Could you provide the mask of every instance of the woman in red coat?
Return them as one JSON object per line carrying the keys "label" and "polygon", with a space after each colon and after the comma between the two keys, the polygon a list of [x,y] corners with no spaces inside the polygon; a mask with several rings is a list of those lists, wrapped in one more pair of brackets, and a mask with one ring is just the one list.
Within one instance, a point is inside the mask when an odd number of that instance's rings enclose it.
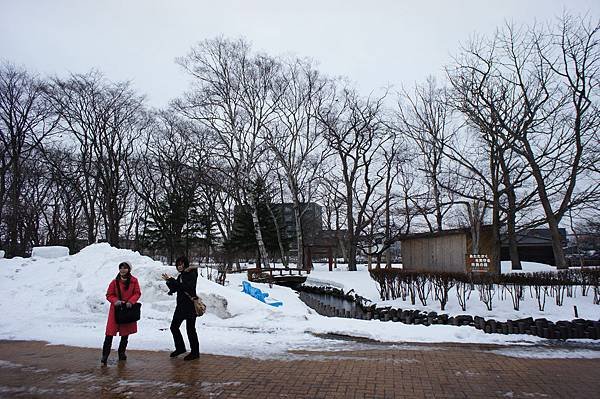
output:
{"label": "woman in red coat", "polygon": [[141,295],[140,287],[137,279],[131,275],[131,265],[127,262],[123,262],[119,264],[119,272],[115,279],[110,282],[106,295],[107,300],[111,303],[107,321],[105,337],[102,354],[101,363],[105,366],[111,350],[113,337],[119,334],[121,338],[118,350],[119,361],[127,360],[125,352],[128,341],[128,336],[137,332],[137,322],[122,324],[117,324],[115,317],[115,306],[125,306],[130,307],[138,301]]}

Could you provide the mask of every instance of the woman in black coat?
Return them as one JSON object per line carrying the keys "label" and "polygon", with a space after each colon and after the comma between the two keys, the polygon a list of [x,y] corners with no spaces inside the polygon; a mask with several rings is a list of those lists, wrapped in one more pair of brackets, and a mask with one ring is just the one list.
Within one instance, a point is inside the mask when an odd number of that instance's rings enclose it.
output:
{"label": "woman in black coat", "polygon": [[170,328],[175,344],[175,350],[169,356],[174,357],[186,352],[185,344],[180,329],[181,324],[186,320],[186,330],[191,350],[189,354],[184,357],[184,360],[191,360],[199,358],[199,343],[195,325],[197,317],[192,298],[196,298],[196,286],[198,274],[197,269],[189,267],[189,260],[183,256],[176,259],[176,267],[179,273],[176,279],[166,274],[161,275],[169,289],[168,295],[177,294],[177,303]]}

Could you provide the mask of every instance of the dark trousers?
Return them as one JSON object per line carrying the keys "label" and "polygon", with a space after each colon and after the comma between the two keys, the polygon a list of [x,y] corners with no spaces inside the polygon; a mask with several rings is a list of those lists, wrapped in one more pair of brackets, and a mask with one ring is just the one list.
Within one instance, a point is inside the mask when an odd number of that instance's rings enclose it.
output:
{"label": "dark trousers", "polygon": [[[113,338],[113,336],[107,335],[106,334],[105,339],[103,345],[103,358],[108,358],[109,355],[111,350]],[[118,351],[119,354],[122,355],[124,354],[127,346],[128,340],[128,336],[121,336]]]}
{"label": "dark trousers", "polygon": [[199,354],[199,343],[197,334],[195,326],[196,317],[184,318],[174,315],[170,328],[171,333],[172,333],[176,350],[183,352],[186,350],[184,341],[182,335],[180,331],[180,327],[184,320],[186,321],[186,327],[187,335],[190,345],[192,354]]}

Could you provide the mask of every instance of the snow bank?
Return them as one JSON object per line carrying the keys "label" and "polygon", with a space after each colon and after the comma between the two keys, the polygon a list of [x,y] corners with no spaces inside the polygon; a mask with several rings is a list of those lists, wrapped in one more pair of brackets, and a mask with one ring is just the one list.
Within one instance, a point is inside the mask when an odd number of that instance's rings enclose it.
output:
{"label": "snow bank", "polygon": [[[161,276],[162,272],[176,276],[176,269],[129,250],[113,248],[104,243],[88,246],[77,254],[58,258],[18,258],[0,260],[0,290],[5,295],[0,304],[0,311],[4,316],[0,326],[0,339],[36,339],[61,344],[97,347],[102,343],[109,306],[105,296],[108,285],[118,272],[118,264],[127,260],[132,266],[132,274],[139,279],[142,292],[142,319],[139,323],[139,333],[131,339],[131,348],[169,350],[173,344],[169,328],[175,305],[175,297],[167,295],[168,290]],[[260,289],[270,293],[270,297],[282,299],[287,306],[278,309],[261,302],[241,292],[241,282],[225,287],[201,277],[198,281],[198,292],[207,305],[207,314],[197,322],[203,352],[230,354],[249,354],[260,353],[264,344],[287,329],[286,323],[296,324],[299,320],[307,320],[310,310],[299,301],[296,294],[288,289],[259,284]],[[290,343],[319,341],[299,327],[293,327]],[[279,351],[288,344],[284,338],[276,337],[282,344],[269,349]]]}
{"label": "snow bank", "polygon": [[[28,258],[0,259],[0,291],[4,294],[0,306],[0,313],[4,315],[0,325],[0,339],[31,339],[48,341],[52,343],[100,348],[103,339],[109,305],[104,296],[110,281],[117,275],[119,262],[128,261],[132,266],[132,274],[139,279],[142,292],[142,318],[138,325],[139,332],[129,340],[132,349],[171,350],[173,345],[169,328],[175,305],[175,297],[167,295],[168,289],[161,277],[161,273],[176,274],[176,269],[129,250],[112,248],[106,243],[88,246],[76,255],[57,258]],[[299,300],[298,294],[289,288],[251,283],[274,300],[284,302],[282,307],[269,306],[242,292],[242,284],[246,277],[245,273],[227,275],[226,285],[222,286],[199,276],[197,290],[207,305],[207,313],[197,321],[201,352],[239,356],[265,357],[284,356],[292,349],[325,350],[356,347],[356,342],[322,338],[322,334],[339,334],[373,339],[388,342],[420,342],[531,343],[540,342],[539,338],[530,336],[485,334],[475,328],[447,326],[416,326],[397,323],[322,317]],[[363,267],[357,272],[338,271],[328,272],[325,267],[310,274],[312,279],[336,282],[374,300],[378,298],[376,285]]]}
{"label": "snow bank", "polygon": [[[473,291],[467,301],[467,308],[464,312],[458,302],[457,296],[454,288],[449,292],[448,302],[444,311],[440,310],[440,305],[431,293],[426,307],[422,305],[417,297],[415,305],[412,305],[409,298],[405,301],[399,299],[387,301],[381,301],[377,283],[369,277],[367,267],[363,265],[358,265],[358,272],[349,272],[342,267],[328,273],[326,265],[318,265],[307,280],[307,284],[314,285],[328,285],[330,281],[335,281],[334,286],[346,292],[353,288],[357,294],[370,299],[382,307],[389,306],[405,309],[417,309],[429,312],[433,311],[454,316],[467,314],[480,316],[487,319],[492,318],[498,321],[514,320],[528,317],[543,318],[553,321],[576,319],[573,306],[577,306],[578,318],[600,320],[600,306],[593,304],[593,291],[586,296],[582,296],[579,289],[574,297],[565,296],[563,306],[556,305],[554,298],[547,296],[544,311],[540,311],[536,299],[531,297],[531,292],[526,288],[524,301],[521,302],[519,311],[514,310],[511,297],[508,293],[497,289],[492,302],[493,308],[490,312],[479,298],[478,290]],[[523,270],[513,272],[555,271],[555,267],[543,264],[531,262],[523,262]],[[510,262],[502,262],[502,272],[510,273]]]}
{"label": "snow bank", "polygon": [[59,246],[47,246],[43,247],[33,247],[31,255],[33,257],[50,259],[54,258],[58,258],[62,257],[69,256],[69,250],[67,247]]}
{"label": "snow bank", "polygon": [[522,270],[512,270],[512,265],[510,261],[501,261],[501,274],[520,273],[547,272],[557,272],[557,267],[545,264],[533,262],[522,262]]}

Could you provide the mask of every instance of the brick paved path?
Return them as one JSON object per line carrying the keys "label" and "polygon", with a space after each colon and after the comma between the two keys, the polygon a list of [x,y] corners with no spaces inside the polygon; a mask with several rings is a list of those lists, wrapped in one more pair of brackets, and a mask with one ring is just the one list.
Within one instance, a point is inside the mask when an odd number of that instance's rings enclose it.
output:
{"label": "brick paved path", "polygon": [[185,362],[181,359],[170,359],[167,352],[128,351],[129,361],[117,363],[114,350],[107,368],[99,365],[100,350],[59,346],[49,346],[39,342],[0,341],[0,397],[73,398],[218,398],[409,398],[432,397],[486,398],[494,397],[529,398],[600,398],[600,359],[581,359],[539,360],[505,357],[489,352],[489,347],[474,345],[436,345],[399,347],[395,349],[333,352],[295,352],[286,360],[260,360],[222,356],[204,355],[197,361]]}

